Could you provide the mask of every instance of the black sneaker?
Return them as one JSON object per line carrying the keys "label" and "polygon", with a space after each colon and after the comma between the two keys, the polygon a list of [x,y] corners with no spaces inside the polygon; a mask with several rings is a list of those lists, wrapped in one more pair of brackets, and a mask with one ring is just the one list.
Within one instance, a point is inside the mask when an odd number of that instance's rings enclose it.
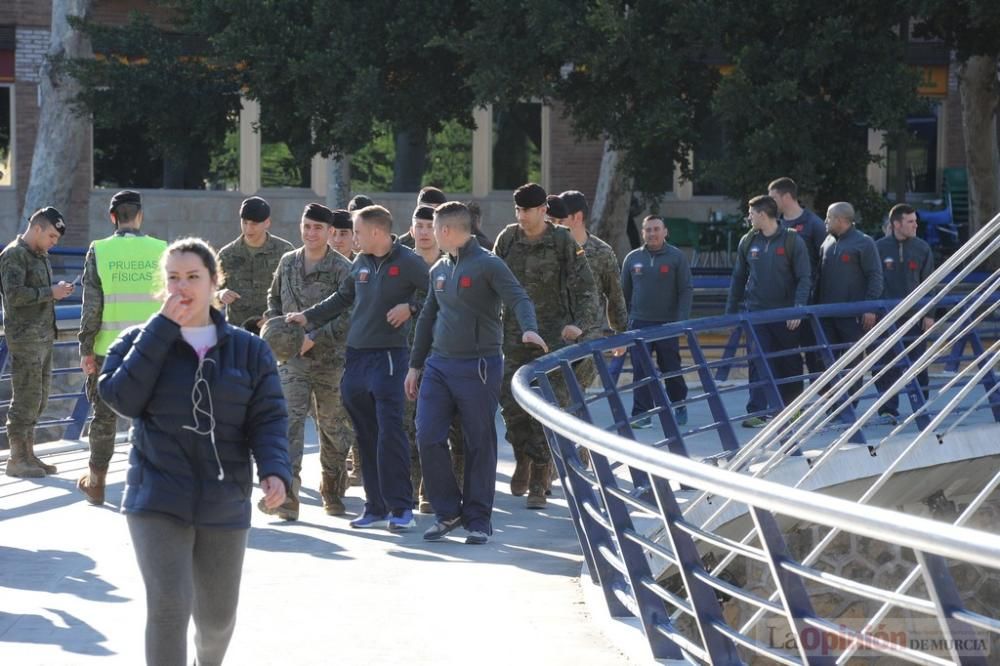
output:
{"label": "black sneaker", "polygon": [[461,515],[450,519],[444,519],[438,520],[434,525],[424,532],[423,538],[430,541],[439,540],[455,529],[461,526]]}

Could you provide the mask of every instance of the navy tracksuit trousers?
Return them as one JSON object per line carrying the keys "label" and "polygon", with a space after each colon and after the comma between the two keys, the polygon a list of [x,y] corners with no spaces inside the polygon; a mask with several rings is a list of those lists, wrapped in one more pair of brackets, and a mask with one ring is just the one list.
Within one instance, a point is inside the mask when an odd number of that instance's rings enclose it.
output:
{"label": "navy tracksuit trousers", "polygon": [[[425,363],[417,400],[416,421],[417,438],[425,491],[439,519],[452,519],[460,515],[465,529],[492,534],[491,517],[495,494],[497,455],[497,433],[495,421],[503,376],[503,359],[500,355],[478,359],[449,359],[432,353]],[[447,439],[450,425],[457,411],[465,438],[464,487],[459,490],[453,471]]]}
{"label": "navy tracksuit trousers", "polygon": [[[679,338],[669,338],[647,343],[650,352],[654,357],[657,369],[662,373],[680,370],[681,364],[679,345]],[[680,402],[687,398],[688,390],[684,376],[674,376],[663,380],[667,395],[671,403]],[[632,414],[634,416],[645,413],[655,407],[651,389],[645,385],[634,390]],[[638,381],[646,377],[635,355],[635,348],[630,350],[634,372],[634,381]],[[658,325],[664,323],[640,320],[631,320],[629,324],[629,330]]]}
{"label": "navy tracksuit trousers", "polygon": [[410,479],[410,444],[403,428],[404,382],[408,367],[408,350],[404,348],[380,349],[359,349],[347,347],[345,369],[341,383],[342,400],[355,428],[363,470],[363,482],[366,498],[365,513],[382,516],[394,510],[413,509],[413,491]]}
{"label": "navy tracksuit trousers", "polygon": [[[801,338],[800,330],[789,330],[785,321],[756,324],[755,330],[762,351],[767,354],[796,349],[799,345]],[[767,362],[776,381],[802,375],[802,357],[798,352],[768,358]],[[778,388],[782,404],[771,404],[770,408],[777,413],[801,394],[804,382],[800,381],[778,384]],[[750,388],[747,412],[752,413],[765,410],[768,406],[768,394],[763,387]],[[749,365],[749,379],[751,383],[760,380],[755,362]],[[807,321],[800,325],[808,325]]]}

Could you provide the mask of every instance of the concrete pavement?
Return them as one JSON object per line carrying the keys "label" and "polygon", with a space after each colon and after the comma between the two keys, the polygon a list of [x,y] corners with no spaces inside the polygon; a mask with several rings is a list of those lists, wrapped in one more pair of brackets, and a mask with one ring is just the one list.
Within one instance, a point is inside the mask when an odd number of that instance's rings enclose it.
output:
{"label": "concrete pavement", "polygon": [[[301,664],[503,664],[631,664],[588,615],[579,578],[582,556],[558,485],[548,510],[530,513],[523,508],[524,499],[511,497],[507,484],[514,465],[508,444],[502,441],[493,537],[487,546],[466,546],[462,529],[444,542],[424,543],[420,533],[432,523],[432,516],[419,516],[417,528],[405,534],[352,530],[345,519],[324,515],[317,492],[319,473],[314,431],[306,454],[301,521],[286,524],[255,511],[245,564],[238,623],[225,663],[233,665]],[[107,506],[100,508],[87,506],[75,489],[75,479],[86,469],[87,451],[56,446],[38,448],[61,473],[42,480],[20,480],[0,476],[0,664],[31,666],[143,663],[144,594],[124,518],[116,511],[123,485],[127,445],[119,445],[110,470]],[[361,488],[352,488],[345,502],[352,515],[361,510]]]}

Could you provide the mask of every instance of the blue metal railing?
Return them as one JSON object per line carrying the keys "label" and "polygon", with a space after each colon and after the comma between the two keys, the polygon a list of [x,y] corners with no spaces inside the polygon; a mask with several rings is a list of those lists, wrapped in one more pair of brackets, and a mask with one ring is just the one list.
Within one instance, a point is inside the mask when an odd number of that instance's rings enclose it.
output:
{"label": "blue metal railing", "polygon": [[[1000,570],[1000,538],[994,535],[791,488],[690,459],[687,440],[714,431],[725,458],[739,446],[733,426],[732,403],[725,394],[741,395],[748,385],[720,386],[715,381],[721,369],[733,370],[755,362],[765,371],[769,355],[754,351],[754,326],[800,317],[814,327],[818,347],[830,361],[839,349],[826,343],[820,317],[851,316],[870,311],[885,313],[892,303],[872,302],[750,314],[669,324],[559,350],[518,371],[513,388],[518,401],[544,425],[592,580],[600,586],[612,615],[639,617],[654,656],[720,664],[741,663],[753,653],[787,664],[836,663],[828,649],[835,644],[917,663],[986,663],[983,632],[1000,633],[1000,620],[975,613],[962,604],[947,559]],[[793,557],[780,526],[792,518],[913,549],[928,598],[837,576]],[[891,601],[893,607],[929,618],[944,645],[956,645],[950,660],[817,615],[806,587],[815,580],[873,602]],[[744,505],[753,523],[752,538],[740,541],[693,521],[687,511],[692,491]],[[719,595],[732,596],[793,627],[794,646],[770,644],[759,629],[729,626],[724,617]],[[772,599],[732,584],[721,568],[705,564],[706,545],[769,568],[775,591]],[[637,446],[632,425],[644,415],[626,411],[627,394],[644,385],[653,389],[653,410],[665,437],[649,446]],[[690,357],[677,372],[655,373],[646,344],[669,336],[684,339]],[[626,345],[649,376],[617,386],[606,361],[608,351]],[[701,385],[684,402],[671,403],[661,380],[670,376],[695,376]],[[988,346],[998,339],[997,318],[989,317],[962,337],[976,347]],[[573,366],[583,359],[595,363],[601,387],[589,394],[578,382]],[[705,422],[682,427],[675,421],[675,407],[708,404]],[[704,345],[698,340],[708,332],[746,336],[752,343],[744,354],[733,344]],[[659,583],[649,560],[656,557],[681,578],[680,593]],[[983,382],[976,383],[988,399],[977,408],[988,422],[995,422],[996,397]],[[665,537],[656,541],[636,523],[642,519],[656,523]],[[758,383],[777,395],[777,382],[766,371]],[[577,447],[590,449],[591,470],[581,462]],[[976,360],[952,355],[953,360],[966,366]],[[922,406],[922,394],[913,400],[914,410]],[[1000,486],[999,475],[984,492]],[[951,297],[938,303],[943,308],[954,302]],[[931,391],[941,391],[946,385],[932,384]]]}
{"label": "blue metal railing", "polygon": [[[65,427],[61,437],[65,439],[79,439],[91,412],[91,408],[84,389],[49,395],[49,403],[69,402],[72,406],[67,416],[48,419],[39,422],[36,428]],[[6,338],[0,339],[0,382],[10,383],[10,375],[8,371],[9,356]],[[79,320],[81,307],[77,305],[60,305],[55,308],[57,321]],[[77,366],[55,367],[52,372],[52,377],[82,375],[82,370]],[[75,351],[79,345],[74,339],[54,342],[55,350],[71,348]],[[10,405],[10,400],[0,401],[0,410],[5,414]],[[0,432],[6,433],[5,421],[0,423]],[[74,358],[78,357],[75,353]]]}
{"label": "blue metal railing", "polygon": [[[842,304],[679,322],[566,348],[519,369],[512,384],[516,399],[544,426],[592,580],[600,586],[611,615],[638,617],[654,657],[728,665],[760,657],[781,664],[844,664],[856,654],[918,664],[987,664],[993,645],[1000,645],[1000,605],[969,582],[969,569],[994,580],[1000,575],[1000,539],[989,529],[972,530],[966,526],[1000,487],[1000,431],[998,301],[1000,270],[969,282],[970,275],[1000,248],[1000,218],[996,216],[893,310],[884,302]],[[800,319],[817,342],[810,346],[828,368],[821,374],[774,378],[775,358],[803,353],[801,348],[763,354],[758,331],[769,323]],[[853,539],[865,539],[864,553],[890,553],[891,575],[878,577],[868,565],[837,570],[830,564]],[[823,320],[878,312],[876,325],[850,345],[829,345]],[[682,343],[682,367],[661,372],[653,365],[648,343],[671,338]],[[607,352],[626,346],[639,372],[622,384],[607,367]],[[826,595],[857,603],[870,614],[851,624],[820,603]],[[911,414],[886,424],[875,417],[899,393],[907,396]],[[890,506],[924,504],[939,521],[871,505],[886,488],[898,494],[880,500]],[[580,361],[594,362],[601,385],[595,393],[583,390],[575,373]],[[662,379],[681,377],[696,387],[684,400],[671,401]],[[747,414],[739,399],[751,388],[766,394],[770,408]],[[755,415],[774,416],[748,440],[734,422]],[[635,429],[647,415],[656,417],[659,434],[637,446]],[[627,410],[629,393],[648,390],[652,405],[646,412]],[[783,405],[780,386],[805,378],[809,385]],[[735,374],[752,367],[754,380],[743,384]],[[901,632],[884,632],[885,622],[904,622]],[[935,381],[921,387],[920,374],[932,370]],[[962,497],[949,507],[943,488]],[[802,490],[810,486],[856,500]],[[900,478],[902,468],[927,474]],[[733,575],[736,562],[747,579]]]}

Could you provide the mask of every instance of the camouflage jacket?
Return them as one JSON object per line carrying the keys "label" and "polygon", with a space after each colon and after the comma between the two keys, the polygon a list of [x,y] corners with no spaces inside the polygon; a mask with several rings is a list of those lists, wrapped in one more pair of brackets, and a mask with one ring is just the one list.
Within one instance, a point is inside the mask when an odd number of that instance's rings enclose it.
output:
{"label": "camouflage jacket", "polygon": [[[305,251],[303,247],[283,255],[280,259],[267,295],[267,318],[295,312],[301,312],[336,292],[344,279],[350,278],[352,264],[338,252],[327,248],[325,257],[317,263],[308,274],[305,270]],[[309,357],[320,359],[336,354],[341,357],[346,351],[346,339],[350,321],[349,313],[345,313],[319,327],[307,326],[307,332],[316,344],[308,353]]]}
{"label": "camouflage jacket", "polygon": [[262,248],[249,249],[241,236],[219,250],[220,278],[219,289],[229,289],[238,293],[241,297],[225,307],[225,311],[227,322],[238,327],[249,318],[260,316],[268,309],[267,295],[280,259],[286,253],[294,250],[294,245],[281,238],[268,233],[268,237]]}
{"label": "camouflage jacket", "polygon": [[595,305],[598,329],[608,325],[616,332],[628,331],[628,314],[620,279],[620,265],[611,246],[594,235],[589,234],[583,247],[597,286],[597,301]]}
{"label": "camouflage jacket", "polygon": [[54,301],[52,293],[52,269],[47,253],[40,253],[33,250],[19,236],[0,252],[0,290],[3,302],[3,320],[5,335],[9,342],[22,343],[35,342],[49,345],[55,339],[56,331]]}
{"label": "camouflage jacket", "polygon": [[[425,302],[429,288],[429,280],[425,285],[415,291],[413,298],[421,304]],[[409,346],[412,348],[416,332],[416,318],[414,318],[408,334],[407,341]],[[446,253],[441,250],[434,262],[427,264],[428,269],[436,263],[437,259],[444,257]],[[418,252],[417,252],[418,256],[423,256]]]}
{"label": "camouflage jacket", "polygon": [[[533,302],[539,323],[539,333],[552,349],[562,346],[561,333],[564,326],[572,324],[583,330],[583,336],[592,337],[598,329],[596,312],[597,290],[593,274],[587,261],[584,249],[578,245],[566,227],[548,223],[544,234],[537,240],[528,240],[516,222],[502,230],[497,239],[494,252],[506,262]],[[521,332],[514,317],[505,317],[505,346],[520,344]]]}
{"label": "camouflage jacket", "polygon": [[[103,313],[104,299],[103,288],[97,265],[93,242],[89,247],[86,255],[82,281],[83,289],[80,324],[78,335],[80,346],[79,352],[81,356],[93,355],[95,342],[103,320]],[[114,235],[123,235],[130,234],[138,236],[144,235],[139,229],[122,229],[116,231]]]}

